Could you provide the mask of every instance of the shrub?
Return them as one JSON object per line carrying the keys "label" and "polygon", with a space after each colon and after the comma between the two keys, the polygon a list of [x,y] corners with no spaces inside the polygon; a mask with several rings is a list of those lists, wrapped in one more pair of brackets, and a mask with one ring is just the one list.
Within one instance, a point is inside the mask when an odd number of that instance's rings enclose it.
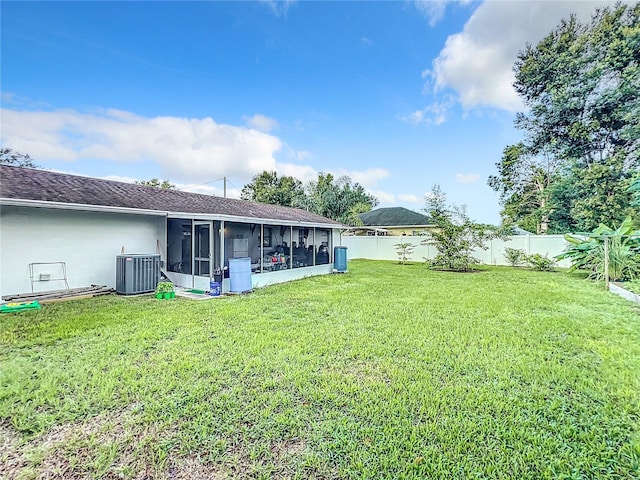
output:
{"label": "shrub", "polygon": [[435,246],[438,252],[434,259],[426,261],[428,267],[432,268],[459,271],[470,271],[476,265],[481,262],[473,256],[473,252],[476,248],[487,250],[486,242],[494,238],[504,238],[503,232],[494,226],[475,223],[467,216],[465,208],[453,207],[447,216],[443,216],[434,219],[438,228],[430,233],[428,238],[421,243]]}
{"label": "shrub", "polygon": [[399,263],[403,265],[409,260],[416,246],[415,244],[409,243],[397,243],[399,244],[394,244],[397,254],[399,258]]}
{"label": "shrub", "polygon": [[156,289],[156,293],[164,293],[173,292],[174,290],[174,286],[172,282],[164,281],[158,283]]}
{"label": "shrub", "polygon": [[527,257],[526,253],[524,249],[518,249],[506,247],[504,251],[505,253],[505,258],[508,263],[513,267],[525,264],[527,261]]}
{"label": "shrub", "polygon": [[432,245],[436,247],[437,253],[434,259],[430,260],[425,259],[425,263],[429,268],[459,271],[471,271],[475,265],[481,262],[472,255],[474,249],[478,248],[487,250],[486,242],[495,238],[506,238],[505,230],[489,225],[475,223],[468,215],[465,206],[459,207],[455,205],[448,206],[446,202],[446,196],[437,184],[426,198],[427,204],[425,211],[432,219],[437,228],[430,232],[428,238],[423,241],[422,245]]}
{"label": "shrub", "polygon": [[562,259],[567,258],[571,260],[572,264],[570,271],[581,269],[590,271],[590,279],[603,280],[605,276],[605,239],[607,239],[608,247],[609,278],[613,280],[631,280],[640,278],[640,230],[633,230],[633,224],[631,217],[627,217],[618,228],[614,230],[602,224],[591,233],[584,234],[582,238],[567,234],[565,238],[570,244],[566,251],[555,258]]}
{"label": "shrub", "polygon": [[553,258],[549,258],[546,254],[544,256],[540,254],[536,253],[525,257],[527,264],[534,268],[535,270],[544,271],[552,271],[555,266],[556,262]]}

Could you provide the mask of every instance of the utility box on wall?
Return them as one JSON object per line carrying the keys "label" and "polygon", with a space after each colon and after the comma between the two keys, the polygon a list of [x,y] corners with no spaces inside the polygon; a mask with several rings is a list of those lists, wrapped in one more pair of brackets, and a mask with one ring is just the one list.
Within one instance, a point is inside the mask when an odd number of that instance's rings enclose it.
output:
{"label": "utility box on wall", "polygon": [[154,291],[160,279],[160,254],[130,254],[116,256],[116,293],[125,295],[145,293]]}

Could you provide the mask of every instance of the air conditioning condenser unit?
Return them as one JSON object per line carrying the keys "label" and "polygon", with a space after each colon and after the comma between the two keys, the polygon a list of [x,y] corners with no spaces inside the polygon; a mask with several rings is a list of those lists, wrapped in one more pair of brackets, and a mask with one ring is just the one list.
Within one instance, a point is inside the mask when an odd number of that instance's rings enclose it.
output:
{"label": "air conditioning condenser unit", "polygon": [[146,293],[154,291],[160,279],[160,254],[129,254],[116,256],[116,292],[119,294],[129,295],[134,294]]}

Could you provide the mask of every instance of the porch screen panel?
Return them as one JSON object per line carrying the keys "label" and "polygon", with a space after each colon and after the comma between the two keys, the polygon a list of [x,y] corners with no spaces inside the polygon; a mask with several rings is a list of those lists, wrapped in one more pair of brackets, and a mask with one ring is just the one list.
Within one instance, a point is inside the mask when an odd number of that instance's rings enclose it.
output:
{"label": "porch screen panel", "polygon": [[192,221],[187,219],[167,219],[167,270],[171,272],[190,274],[192,273]]}
{"label": "porch screen panel", "polygon": [[293,231],[292,252],[293,268],[297,268],[311,266],[313,265],[313,229],[305,227],[294,227]]}
{"label": "porch screen panel", "polygon": [[260,254],[261,250],[260,245],[260,233],[261,231],[260,224],[233,222],[225,222],[224,236],[225,240],[225,256],[224,263],[228,268],[228,262],[230,258],[251,258],[251,269],[254,274],[260,272]]}
{"label": "porch screen panel", "polygon": [[331,230],[318,228],[316,231],[316,241],[317,245],[316,256],[316,264],[319,265],[323,264],[327,264],[331,262],[331,249],[332,245]]}

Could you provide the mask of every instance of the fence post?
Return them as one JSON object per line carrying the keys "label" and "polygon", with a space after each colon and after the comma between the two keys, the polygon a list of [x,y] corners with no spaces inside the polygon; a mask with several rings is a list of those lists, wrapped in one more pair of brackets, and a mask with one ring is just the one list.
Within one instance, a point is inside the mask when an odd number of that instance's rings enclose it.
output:
{"label": "fence post", "polygon": [[608,236],[604,236],[604,267],[605,285],[605,289],[608,290],[609,288],[609,259]]}
{"label": "fence post", "polygon": [[491,265],[495,265],[496,263],[495,259],[493,257],[493,239],[490,239],[490,260],[489,264]]}

